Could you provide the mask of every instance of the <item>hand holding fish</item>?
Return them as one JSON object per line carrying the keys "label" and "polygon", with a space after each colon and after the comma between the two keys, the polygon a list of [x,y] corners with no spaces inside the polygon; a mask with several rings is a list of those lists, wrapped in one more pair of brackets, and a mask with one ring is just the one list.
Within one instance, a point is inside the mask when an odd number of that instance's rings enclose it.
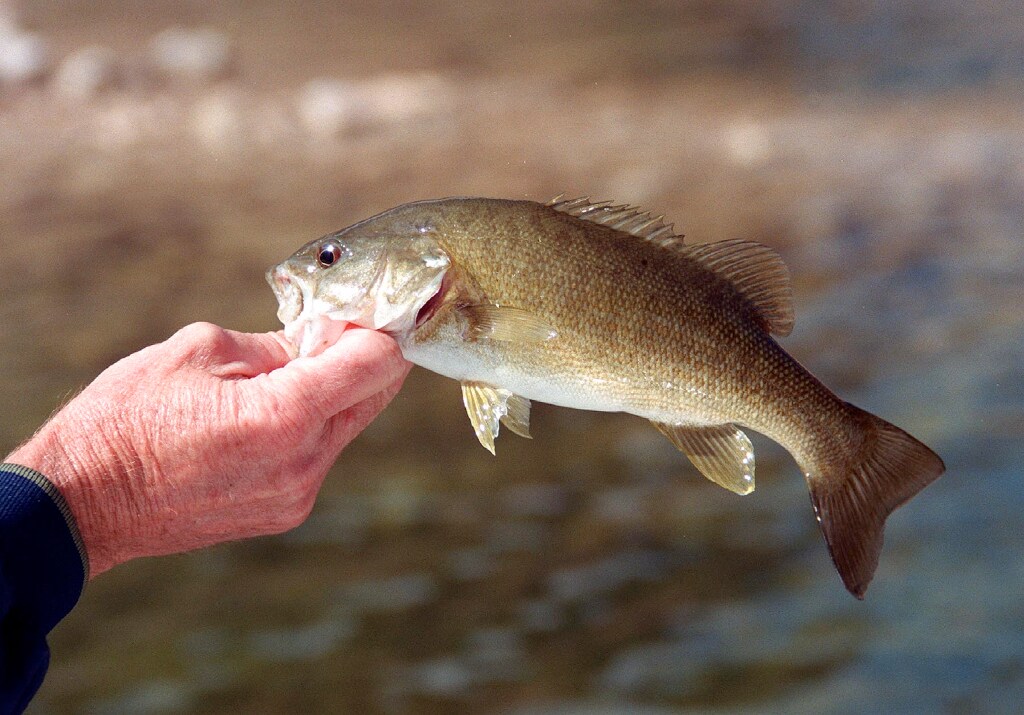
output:
{"label": "hand holding fish", "polygon": [[384,408],[400,387],[409,368],[391,337],[359,327],[344,331],[318,354],[293,360],[290,346],[281,334],[242,334],[207,324],[193,324],[181,330],[166,341],[130,355],[106,370],[6,460],[42,471],[64,495],[81,531],[93,576],[134,557],[182,552],[224,541],[284,531],[302,523],[311,509],[325,474],[343,448]]}

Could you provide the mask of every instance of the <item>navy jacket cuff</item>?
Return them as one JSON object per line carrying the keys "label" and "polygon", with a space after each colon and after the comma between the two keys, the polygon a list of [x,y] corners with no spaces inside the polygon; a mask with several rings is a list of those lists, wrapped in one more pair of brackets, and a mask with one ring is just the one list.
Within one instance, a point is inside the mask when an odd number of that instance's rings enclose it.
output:
{"label": "navy jacket cuff", "polygon": [[88,561],[77,525],[61,493],[40,473],[23,466],[5,463],[0,465],[0,708],[4,712],[22,712],[41,683],[49,663],[49,652],[46,642],[47,633],[76,605],[87,579]]}
{"label": "navy jacket cuff", "polygon": [[15,606],[26,610],[23,615],[36,621],[41,630],[48,632],[70,611],[77,602],[88,576],[88,560],[76,522],[62,494],[43,474],[24,466],[6,463],[0,465],[0,563]]}

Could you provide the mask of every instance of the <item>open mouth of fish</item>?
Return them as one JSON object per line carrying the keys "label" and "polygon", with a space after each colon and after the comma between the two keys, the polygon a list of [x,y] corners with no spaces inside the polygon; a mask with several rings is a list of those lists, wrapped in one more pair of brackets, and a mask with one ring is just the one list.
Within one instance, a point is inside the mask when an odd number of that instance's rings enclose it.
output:
{"label": "open mouth of fish", "polygon": [[314,301],[300,281],[295,281],[283,268],[277,267],[267,271],[267,278],[278,300],[277,316],[284,326],[285,337],[294,348],[299,356],[310,356],[318,354],[336,341],[349,325],[349,321],[337,319],[329,313],[320,313],[315,310]]}
{"label": "open mouth of fish", "polygon": [[304,298],[302,290],[281,267],[269,269],[266,277],[273,290],[278,301],[278,308],[277,315],[280,321],[286,326],[298,319],[302,312],[304,305]]}

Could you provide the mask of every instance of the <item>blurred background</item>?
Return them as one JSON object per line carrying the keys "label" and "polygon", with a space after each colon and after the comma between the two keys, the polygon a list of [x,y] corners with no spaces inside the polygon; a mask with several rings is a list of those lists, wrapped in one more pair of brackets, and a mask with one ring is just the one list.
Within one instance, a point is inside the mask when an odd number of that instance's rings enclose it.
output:
{"label": "blurred background", "polygon": [[810,0],[562,3],[364,2],[0,0],[0,400],[0,451],[6,453],[109,363],[198,319],[241,330],[274,330],[276,304],[262,272],[308,240],[405,201],[457,194],[545,200],[560,192],[633,203],[666,213],[692,241],[749,238],[777,248],[793,273],[798,327],[783,345],[841,395],[910,430],[944,456],[949,473],[890,519],[882,562],[866,603],[846,594],[828,559],[797,467],[778,446],[758,439],[758,491],[742,499],[707,482],[643,419],[535,406],[532,442],[503,433],[495,459],[478,446],[464,413],[457,384],[416,369],[389,410],[342,455],[306,525],[286,535],[124,565],[89,584],[77,609],[52,633],[52,667],[30,713],[412,712],[603,713],[1013,712],[1024,698],[1024,488],[1020,468],[1024,425],[1024,12],[1014,0]]}

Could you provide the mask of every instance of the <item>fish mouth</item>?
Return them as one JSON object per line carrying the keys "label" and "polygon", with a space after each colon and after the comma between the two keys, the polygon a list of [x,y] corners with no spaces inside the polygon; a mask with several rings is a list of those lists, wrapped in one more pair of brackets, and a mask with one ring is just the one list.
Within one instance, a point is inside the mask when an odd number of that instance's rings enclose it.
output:
{"label": "fish mouth", "polygon": [[290,274],[280,264],[268,270],[265,276],[278,301],[277,317],[285,326],[291,323],[301,316],[304,306],[304,298],[302,289],[292,278]]}
{"label": "fish mouth", "polygon": [[279,304],[277,315],[284,326],[284,335],[294,350],[293,356],[310,356],[318,354],[336,341],[348,326],[348,322],[330,314],[317,314],[314,309],[316,303],[311,294],[311,286],[297,278],[281,264],[268,270],[266,274],[267,280],[274,292]]}

